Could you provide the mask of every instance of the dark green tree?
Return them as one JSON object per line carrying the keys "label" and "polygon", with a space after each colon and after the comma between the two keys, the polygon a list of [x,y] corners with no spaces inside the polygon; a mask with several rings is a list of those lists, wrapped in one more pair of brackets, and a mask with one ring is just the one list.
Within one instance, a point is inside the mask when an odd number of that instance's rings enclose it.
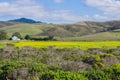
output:
{"label": "dark green tree", "polygon": [[26,35],[24,39],[29,40],[30,40],[30,36],[28,35]]}
{"label": "dark green tree", "polygon": [[14,32],[12,35],[12,37],[15,36],[21,39],[22,38],[20,33],[18,32]]}
{"label": "dark green tree", "polygon": [[54,38],[54,36],[48,36],[49,41],[50,40],[53,40]]}
{"label": "dark green tree", "polygon": [[7,39],[7,32],[3,30],[0,30],[0,40],[4,40]]}

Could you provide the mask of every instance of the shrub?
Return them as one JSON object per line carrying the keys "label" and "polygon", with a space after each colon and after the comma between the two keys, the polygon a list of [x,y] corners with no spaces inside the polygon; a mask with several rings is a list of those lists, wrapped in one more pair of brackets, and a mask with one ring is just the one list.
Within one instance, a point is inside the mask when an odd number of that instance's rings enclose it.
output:
{"label": "shrub", "polygon": [[6,40],[8,36],[7,37],[7,32],[3,30],[0,30],[0,40]]}
{"label": "shrub", "polygon": [[41,78],[39,79],[42,80],[89,80],[81,74],[78,74],[70,72],[59,71],[55,73],[55,72],[50,71],[48,72],[43,74]]}
{"label": "shrub", "polygon": [[91,55],[87,56],[83,58],[83,62],[87,63],[93,66],[93,67],[98,69],[99,68],[105,67],[104,66],[103,62],[102,64],[103,59],[99,56],[101,55]]}
{"label": "shrub", "polygon": [[30,40],[30,36],[28,35],[27,34],[24,38],[24,39],[29,40]]}
{"label": "shrub", "polygon": [[120,64],[116,64],[107,69],[107,73],[109,73],[111,77],[112,80],[120,80]]}
{"label": "shrub", "polygon": [[89,80],[110,80],[110,76],[103,71],[98,69],[94,70],[92,70],[85,72],[85,76],[88,77]]}

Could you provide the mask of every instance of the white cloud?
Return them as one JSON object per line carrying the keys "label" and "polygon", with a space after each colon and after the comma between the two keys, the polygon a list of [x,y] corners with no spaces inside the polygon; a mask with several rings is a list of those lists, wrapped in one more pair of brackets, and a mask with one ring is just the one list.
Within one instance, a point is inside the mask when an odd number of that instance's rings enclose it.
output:
{"label": "white cloud", "polygon": [[53,0],[57,3],[61,3],[65,0]]}
{"label": "white cloud", "polygon": [[[74,14],[72,11],[68,10],[51,10],[45,9],[47,8],[43,5],[37,2],[35,1],[37,0],[14,0],[14,1],[10,3],[11,2],[0,2],[0,17],[7,16],[14,18],[18,18],[23,17],[35,19],[43,21],[47,21],[60,22],[73,22],[82,21],[101,20],[106,20],[110,18],[115,18],[119,19],[120,17],[120,10],[119,12],[120,5],[120,1],[112,0],[86,0],[86,4],[89,6],[94,7],[98,9],[99,9],[105,13],[103,15],[97,14],[92,16],[86,15],[82,15],[84,16]],[[60,2],[64,0],[56,0],[56,1]]]}
{"label": "white cloud", "polygon": [[97,14],[93,16],[93,20],[97,20],[95,21],[102,20],[100,21],[104,20],[107,20],[109,18],[106,16]]}
{"label": "white cloud", "polygon": [[54,21],[59,21],[57,22],[62,21],[70,22],[69,21],[71,22],[74,21],[72,22],[78,21],[82,21],[89,20],[89,17],[87,16],[81,16],[73,14],[72,11],[68,10],[48,10],[44,7],[46,6],[44,6],[39,3],[38,3],[34,0],[15,0],[15,1],[10,3],[6,2],[0,2],[0,17],[5,16],[9,16],[14,18],[18,18],[23,17],[35,19],[40,20],[51,21],[49,20]]}
{"label": "white cloud", "polygon": [[94,7],[102,11],[103,12],[103,16],[105,16],[109,18],[110,19],[119,19],[120,17],[120,9],[119,11],[120,7],[120,0],[86,0],[86,4],[89,6]]}
{"label": "white cloud", "polygon": [[34,16],[38,15],[42,18],[44,14],[45,16],[46,12],[47,11],[45,11],[43,6],[38,4],[37,3],[32,1],[33,0],[24,0],[20,1],[22,0],[18,0],[12,3],[10,3],[4,2],[0,3],[0,16],[4,16],[2,15],[7,16],[19,17],[17,16],[22,17],[36,17]]}
{"label": "white cloud", "polygon": [[[54,10],[56,11],[51,12],[51,15],[52,19],[60,21],[60,20],[71,21],[75,21],[73,22],[78,21],[85,21],[90,19],[90,17],[85,15],[85,16],[76,15],[72,14],[72,11],[66,10],[58,10],[60,11]],[[53,13],[55,14],[52,14]]]}

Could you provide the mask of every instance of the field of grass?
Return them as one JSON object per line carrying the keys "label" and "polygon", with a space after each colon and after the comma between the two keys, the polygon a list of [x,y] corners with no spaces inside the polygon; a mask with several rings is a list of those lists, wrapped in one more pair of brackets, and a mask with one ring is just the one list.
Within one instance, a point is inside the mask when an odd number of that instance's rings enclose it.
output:
{"label": "field of grass", "polygon": [[55,42],[56,41],[50,42],[52,41],[46,42],[34,42],[28,41],[30,42],[17,42],[13,43],[16,45],[14,46],[20,47],[20,48],[25,46],[29,46],[37,48],[46,48],[51,46],[55,46],[53,47],[61,49],[68,48],[79,48],[85,50],[89,49],[90,48],[103,48],[108,49],[115,48],[119,46],[120,46],[120,42],[118,41],[113,41],[99,42],[59,42],[61,41]]}
{"label": "field of grass", "polygon": [[101,33],[98,33],[84,36],[79,37],[75,37],[63,38],[64,41],[119,41],[120,39],[120,32],[105,32]]}
{"label": "field of grass", "polygon": [[0,44],[0,48],[2,48],[6,45]]}
{"label": "field of grass", "polygon": [[45,24],[38,25],[40,24],[15,24],[17,25],[7,26],[9,27],[0,28],[0,30],[4,30],[8,32],[8,36],[9,36],[13,35],[11,34],[15,32],[20,32],[22,36],[23,37],[28,34],[30,35],[34,35],[39,34],[43,32],[45,32],[43,31],[51,28],[55,26],[51,25]]}

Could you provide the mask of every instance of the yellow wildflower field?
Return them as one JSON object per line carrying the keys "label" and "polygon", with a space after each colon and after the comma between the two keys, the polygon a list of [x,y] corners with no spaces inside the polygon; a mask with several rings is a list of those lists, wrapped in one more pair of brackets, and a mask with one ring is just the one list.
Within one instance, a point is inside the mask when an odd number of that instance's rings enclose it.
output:
{"label": "yellow wildflower field", "polygon": [[69,42],[55,41],[49,41],[47,42],[43,41],[39,42],[29,41],[25,41],[23,42],[15,42],[14,45],[20,48],[25,46],[29,46],[37,48],[46,48],[52,46],[54,46],[56,48],[62,48],[60,49],[65,48],[79,48],[85,50],[91,48],[105,48],[106,49],[115,48],[119,46],[120,46],[120,42],[118,41],[108,41],[104,42],[106,41],[102,42]]}

